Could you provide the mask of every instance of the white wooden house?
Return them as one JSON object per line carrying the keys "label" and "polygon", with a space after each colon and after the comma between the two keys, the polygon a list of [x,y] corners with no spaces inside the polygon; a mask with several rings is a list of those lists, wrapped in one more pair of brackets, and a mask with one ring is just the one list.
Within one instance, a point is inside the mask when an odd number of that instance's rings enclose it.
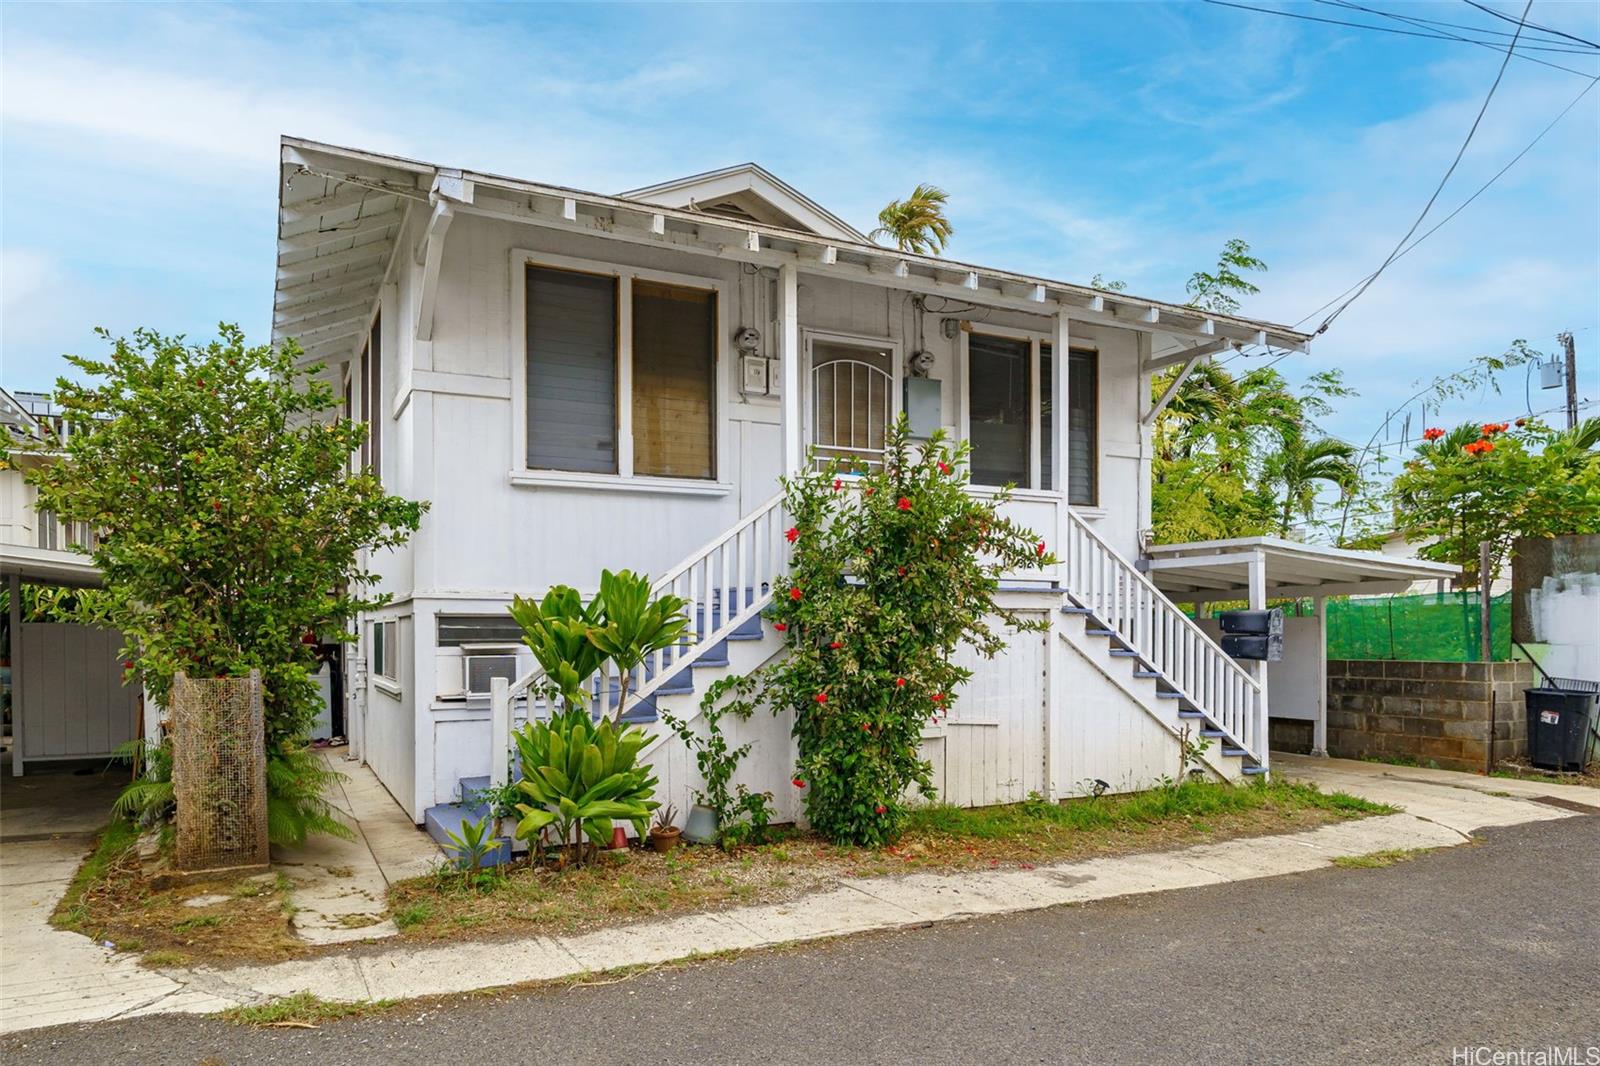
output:
{"label": "white wooden house", "polygon": [[[537,595],[556,582],[592,588],[602,567],[636,569],[666,580],[695,603],[696,640],[651,664],[634,716],[661,734],[649,750],[668,798],[685,810],[697,781],[687,753],[652,722],[658,704],[691,715],[708,681],[780,654],[780,640],[762,627],[763,584],[783,566],[777,477],[802,468],[809,450],[871,457],[887,421],[908,404],[915,422],[973,441],[974,492],[1015,481],[1013,511],[1064,559],[1059,568],[1017,575],[1003,593],[1013,605],[1050,619],[1049,633],[1020,635],[1002,657],[984,663],[948,718],[929,727],[924,744],[945,798],[971,805],[1077,793],[1097,778],[1122,791],[1178,774],[1183,727],[1214,737],[1205,766],[1225,779],[1267,770],[1267,708],[1261,677],[1227,657],[1160,592],[1139,566],[1150,510],[1151,374],[1247,343],[1304,351],[1308,336],[1279,325],[882,247],[755,164],[733,167],[618,195],[599,194],[286,138],[282,144],[274,339],[296,338],[339,382],[347,412],[372,424],[366,457],[391,491],[432,503],[408,546],[371,560],[393,602],[364,620],[351,669],[351,744],[419,823],[504,766],[505,740],[532,663],[505,611],[512,594]],[[797,815],[788,722],[757,717],[745,779],[775,793],[780,819]]]}

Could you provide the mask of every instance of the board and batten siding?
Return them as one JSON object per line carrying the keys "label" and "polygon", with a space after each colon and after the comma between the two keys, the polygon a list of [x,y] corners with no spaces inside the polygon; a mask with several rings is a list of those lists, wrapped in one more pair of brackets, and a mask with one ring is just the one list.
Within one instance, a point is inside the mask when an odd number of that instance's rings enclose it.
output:
{"label": "board and batten siding", "polygon": [[117,747],[135,738],[138,714],[138,686],[123,684],[121,660],[122,634],[112,629],[64,623],[23,623],[19,645],[22,650],[20,669],[12,675],[20,679],[19,707],[25,717],[21,731],[24,761],[110,756]]}

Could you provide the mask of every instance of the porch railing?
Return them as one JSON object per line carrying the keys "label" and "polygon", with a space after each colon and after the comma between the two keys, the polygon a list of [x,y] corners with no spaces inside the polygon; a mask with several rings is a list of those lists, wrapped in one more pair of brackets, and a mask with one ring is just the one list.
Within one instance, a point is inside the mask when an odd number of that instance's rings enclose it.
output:
{"label": "porch railing", "polygon": [[[771,580],[788,565],[787,518],[780,493],[751,512],[653,583],[653,595],[673,594],[686,599],[689,627],[683,641],[651,654],[629,680],[627,703],[630,707],[655,693],[667,680],[685,670],[761,612],[772,600]],[[491,783],[497,786],[508,781],[515,701],[526,697],[530,718],[540,709],[545,671],[537,667],[512,682],[498,677],[491,682]],[[609,664],[584,682],[600,713],[623,714],[620,677]]]}
{"label": "porch railing", "polygon": [[1163,676],[1166,682],[1227,735],[1225,739],[1244,750],[1248,757],[1266,766],[1268,727],[1262,685],[1152,583],[1148,577],[1106,543],[1079,514],[1068,509],[1063,551],[1064,585],[1066,592]]}

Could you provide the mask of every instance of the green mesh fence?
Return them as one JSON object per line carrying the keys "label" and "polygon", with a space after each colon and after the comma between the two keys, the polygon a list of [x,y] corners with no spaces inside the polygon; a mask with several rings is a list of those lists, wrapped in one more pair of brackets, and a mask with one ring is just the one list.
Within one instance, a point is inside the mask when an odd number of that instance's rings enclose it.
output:
{"label": "green mesh fence", "polygon": [[[1481,658],[1479,594],[1474,589],[1454,592],[1331,600],[1327,603],[1327,654],[1330,659],[1382,660],[1477,661]],[[1511,659],[1511,596],[1507,593],[1490,598],[1491,647],[1496,662]]]}

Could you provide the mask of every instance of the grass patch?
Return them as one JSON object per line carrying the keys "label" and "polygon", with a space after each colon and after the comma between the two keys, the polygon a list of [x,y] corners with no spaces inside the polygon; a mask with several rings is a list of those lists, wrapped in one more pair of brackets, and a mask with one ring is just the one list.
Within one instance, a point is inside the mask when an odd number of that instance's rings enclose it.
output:
{"label": "grass patch", "polygon": [[787,900],[853,879],[908,873],[1018,867],[1303,829],[1367,815],[1393,813],[1393,808],[1296,782],[1274,781],[1237,786],[1214,782],[1190,781],[1145,793],[1052,803],[1039,798],[1008,806],[969,809],[937,804],[915,810],[900,841],[881,849],[839,848],[808,833],[789,830],[772,843],[727,855],[713,848],[682,846],[665,855],[634,849],[624,860],[559,871],[518,862],[466,886],[453,869],[395,884],[390,891],[391,910],[404,938],[434,940],[546,932],[564,933],[675,914]]}
{"label": "grass patch", "polygon": [[1359,757],[1361,761],[1405,767],[1438,769],[1438,763],[1431,759],[1425,761],[1409,755],[1384,755],[1370,754]]}
{"label": "grass patch", "polygon": [[1569,773],[1555,774],[1532,768],[1527,768],[1511,765],[1504,765],[1492,771],[1489,776],[1498,778],[1548,784],[1575,785],[1600,788],[1600,763],[1591,763],[1581,773]]}
{"label": "grass patch", "polygon": [[235,1007],[219,1012],[218,1016],[235,1024],[259,1027],[305,1027],[316,1028],[320,1023],[382,1012],[391,1009],[398,1004],[398,1000],[369,1000],[345,1003],[326,1001],[308,992],[301,992],[260,1005]]}
{"label": "grass patch", "polygon": [[1387,849],[1359,855],[1335,857],[1332,861],[1335,866],[1350,869],[1365,869],[1384,868],[1411,861],[1421,855],[1436,849],[1428,848],[1411,848],[1409,849]]}
{"label": "grass patch", "polygon": [[87,900],[92,890],[104,882],[113,867],[130,855],[138,840],[138,830],[132,821],[117,818],[111,822],[99,837],[94,850],[76,872],[50,920],[55,927],[84,933],[91,916]]}
{"label": "grass patch", "polygon": [[[196,883],[157,891],[148,881],[136,847],[140,835],[133,823],[116,819],[102,832],[94,849],[79,868],[50,918],[52,925],[117,945],[119,950],[142,952],[146,966],[175,966],[197,961],[270,961],[304,953],[307,947],[293,935],[286,906],[288,880],[243,879]],[[186,905],[200,895],[220,897],[220,901],[199,907]]]}

